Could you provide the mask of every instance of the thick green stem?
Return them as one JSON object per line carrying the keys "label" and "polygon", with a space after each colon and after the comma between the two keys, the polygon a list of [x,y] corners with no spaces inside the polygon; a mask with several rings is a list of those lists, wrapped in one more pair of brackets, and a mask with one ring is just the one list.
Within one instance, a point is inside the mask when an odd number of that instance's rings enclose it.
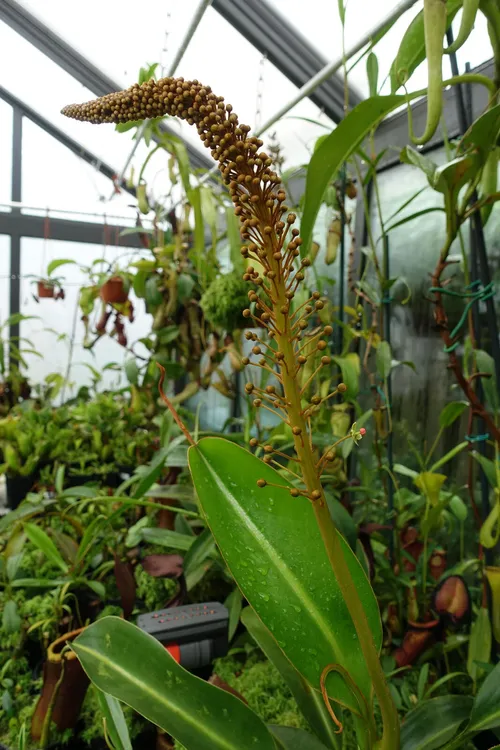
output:
{"label": "thick green stem", "polygon": [[302,408],[300,391],[296,373],[296,359],[289,315],[281,311],[287,308],[285,283],[278,264],[274,262],[276,274],[275,289],[277,295],[276,314],[276,339],[279,349],[284,355],[281,365],[281,374],[290,426],[298,433],[294,437],[296,454],[300,462],[304,482],[309,494],[319,493],[319,499],[313,501],[313,509],[332,569],[341,589],[347,607],[352,620],[380,708],[383,721],[383,734],[379,746],[380,750],[397,750],[399,746],[399,721],[397,712],[382,669],[371,629],[362,603],[348,567],[342,548],[340,536],[332,521],[326,502]]}

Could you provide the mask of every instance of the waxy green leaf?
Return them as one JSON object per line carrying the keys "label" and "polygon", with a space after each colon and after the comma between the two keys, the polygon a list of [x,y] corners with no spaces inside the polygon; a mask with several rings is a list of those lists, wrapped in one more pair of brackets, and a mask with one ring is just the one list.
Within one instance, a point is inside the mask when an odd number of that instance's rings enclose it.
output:
{"label": "waxy green leaf", "polygon": [[[367,701],[371,701],[371,682],[353,624],[339,586],[329,563],[311,503],[303,498],[293,499],[286,486],[257,488],[256,480],[262,478],[270,484],[284,485],[284,478],[245,449],[220,438],[205,438],[189,449],[188,460],[200,504],[224,559],[243,594],[294,666],[314,688],[319,689],[321,674],[327,665],[338,664],[345,668]],[[345,540],[341,537],[343,551],[357,590],[363,604],[377,647],[381,644],[381,625],[377,601],[361,566]],[[359,710],[357,700],[339,674],[331,672],[326,682],[329,695],[355,710]]]}
{"label": "waxy green leaf", "polygon": [[473,701],[470,696],[458,696],[448,695],[425,701],[408,713],[402,726],[401,735],[401,750],[434,750],[440,748],[453,738],[462,724],[466,722],[471,710]]}
{"label": "waxy green leaf", "polygon": [[106,617],[90,625],[74,642],[72,646],[88,676],[98,688],[130,706],[147,719],[165,730],[190,750],[276,750],[276,743],[262,721],[240,699],[209,684],[186,671],[173,659],[160,642],[130,623],[116,617]]}
{"label": "waxy green leaf", "polygon": [[272,635],[259,618],[251,607],[246,607],[243,611],[241,619],[250,634],[271,662],[277,668],[293,695],[301,712],[308,722],[310,726],[326,747],[332,750],[338,750],[341,746],[341,740],[336,733],[337,729],[330,716],[320,692],[313,689],[304,679],[285,656]]}

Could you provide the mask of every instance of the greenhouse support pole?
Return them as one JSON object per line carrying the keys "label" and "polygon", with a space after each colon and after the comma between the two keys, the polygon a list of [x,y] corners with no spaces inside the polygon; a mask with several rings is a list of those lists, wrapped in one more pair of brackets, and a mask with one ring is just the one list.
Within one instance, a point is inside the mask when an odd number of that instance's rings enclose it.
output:
{"label": "greenhouse support pole", "polygon": [[[173,76],[187,49],[206,11],[211,5],[213,0],[201,0],[193,16],[190,24],[175,56],[167,72],[168,77]],[[122,184],[126,172],[131,162],[142,139],[148,121],[144,121],[137,132],[134,144],[121,172],[118,178],[118,185]]]}
{"label": "greenhouse support pole", "polygon": [[[480,212],[476,212],[470,221],[470,282],[485,281],[482,277],[480,260],[478,251],[481,240],[483,245],[487,276],[490,276],[484,240],[484,235]],[[470,87],[467,91],[469,100],[466,102],[462,85],[457,85],[455,89],[455,97],[460,128],[462,135],[466,132],[472,121],[472,100]],[[481,506],[481,516],[484,522],[490,513],[489,484],[484,470],[480,466]],[[477,346],[481,347],[481,331],[478,302],[473,308],[472,313],[474,335]],[[456,52],[450,55],[450,63],[453,76],[457,76],[459,72]],[[493,559],[492,550],[484,549],[486,564],[492,564]],[[486,456],[486,444],[484,440],[479,443],[478,449],[481,455]],[[447,32],[447,41],[449,45],[453,44],[454,38],[451,26]],[[477,427],[480,434],[484,434],[485,426],[483,420],[478,420]],[[479,399],[483,400],[484,393],[480,379],[477,389]],[[496,331],[496,322],[495,311],[493,306],[493,327]],[[496,357],[494,357],[498,385],[499,379]],[[478,197],[475,192],[471,202],[477,201]],[[497,345],[499,332],[495,332]],[[492,353],[494,353],[494,344],[492,339]],[[470,67],[467,63],[466,67],[467,73]],[[487,302],[493,302],[492,298]],[[491,336],[491,324],[489,327]]]}
{"label": "greenhouse support pole", "polygon": [[[387,436],[387,458],[389,471],[388,476],[388,511],[391,524],[394,522],[393,516],[394,508],[394,492],[393,473],[394,469],[393,442],[392,417],[389,417],[389,423],[391,427]],[[383,306],[383,320],[384,340],[391,346],[391,307],[392,298],[390,295],[390,290],[386,288],[382,302]],[[389,238],[387,234],[384,234],[383,241],[383,271],[384,281],[387,282],[390,278],[390,267]],[[387,400],[387,407],[388,415],[391,415],[392,405],[392,379],[391,372],[389,372],[386,380],[387,388],[386,392]],[[391,561],[394,555],[394,529],[390,535],[389,552]]]}
{"label": "greenhouse support pole", "polygon": [[[23,118],[22,111],[17,107],[13,107],[12,158],[11,200],[20,202],[22,195],[22,138]],[[21,264],[21,238],[19,232],[15,232],[10,235],[10,303],[9,308],[10,316],[20,312],[20,286]],[[20,327],[18,322],[9,326],[9,362],[14,361],[13,350],[13,339],[19,344]],[[12,208],[12,213],[20,214],[20,208]]]}

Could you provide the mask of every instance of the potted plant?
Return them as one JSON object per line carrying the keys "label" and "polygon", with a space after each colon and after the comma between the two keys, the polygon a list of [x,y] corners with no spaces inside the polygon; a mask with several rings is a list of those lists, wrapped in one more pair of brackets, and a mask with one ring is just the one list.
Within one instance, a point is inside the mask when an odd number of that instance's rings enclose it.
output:
{"label": "potted plant", "polygon": [[129,275],[124,272],[114,271],[112,275],[107,277],[100,287],[100,296],[104,303],[113,305],[118,304],[122,304],[127,303],[130,286],[130,282]]}
{"label": "potted plant", "polygon": [[34,282],[37,286],[37,299],[43,298],[64,299],[65,294],[62,285],[64,278],[54,276],[54,271],[63,265],[74,264],[75,261],[68,259],[55,259],[48,264],[45,276],[41,277],[34,277]]}

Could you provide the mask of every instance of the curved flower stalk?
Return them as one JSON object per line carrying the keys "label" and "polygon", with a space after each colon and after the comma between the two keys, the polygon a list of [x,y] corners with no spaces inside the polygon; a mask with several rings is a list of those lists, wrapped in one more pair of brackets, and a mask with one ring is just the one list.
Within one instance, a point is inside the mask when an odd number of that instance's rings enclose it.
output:
{"label": "curved flower stalk", "polygon": [[[399,747],[399,724],[396,710],[387,686],[367,617],[344,556],[341,538],[331,519],[321,482],[322,471],[335,455],[334,445],[318,459],[314,451],[310,426],[311,415],[324,401],[345,389],[342,383],[324,398],[314,394],[308,403],[303,401],[309,382],[299,385],[299,377],[311,354],[310,340],[304,351],[303,333],[308,327],[308,320],[325,305],[316,291],[304,305],[294,309],[294,297],[312,260],[307,257],[300,259],[301,240],[298,229],[293,227],[296,217],[285,204],[286,194],[269,156],[260,150],[264,142],[249,134],[250,128],[240,123],[230,104],[197,81],[166,78],[133,86],[126,91],[110,94],[94,101],[65,107],[62,114],[75,119],[95,123],[135,121],[166,114],[179,117],[196,126],[201,139],[217,162],[234,204],[234,210],[241,222],[241,235],[245,243],[240,251],[248,263],[244,278],[255,286],[248,293],[251,305],[242,313],[247,319],[255,321],[268,336],[261,336],[249,331],[246,336],[254,343],[253,353],[261,358],[256,365],[270,371],[278,380],[278,387],[269,385],[262,390],[251,382],[245,387],[256,408],[269,409],[279,416],[291,429],[303,486],[290,488],[291,497],[302,497],[311,502],[332,569],[338,582],[354,625],[383,718],[383,735],[376,747],[394,750]],[[308,381],[313,380],[318,370],[331,364],[325,339],[333,331],[328,324],[320,330],[312,350],[313,355],[320,353],[319,365]],[[266,463],[272,463],[279,453],[267,444],[264,449]],[[357,441],[364,432],[354,428],[351,436]],[[267,481],[258,478],[257,484],[264,488]]]}

